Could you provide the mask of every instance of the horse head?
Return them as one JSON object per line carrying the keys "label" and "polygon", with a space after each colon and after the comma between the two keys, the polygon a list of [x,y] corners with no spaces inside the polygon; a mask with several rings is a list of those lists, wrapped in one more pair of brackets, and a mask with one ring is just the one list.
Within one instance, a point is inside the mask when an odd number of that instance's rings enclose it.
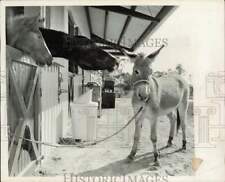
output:
{"label": "horse head", "polygon": [[40,65],[51,64],[53,59],[51,54],[47,47],[45,42],[40,31],[39,30],[40,21],[39,16],[31,17],[17,16],[7,21],[7,35],[6,40],[7,44],[20,50],[29,55]]}
{"label": "horse head", "polygon": [[118,69],[119,65],[118,60],[117,62],[117,58],[114,57],[114,56],[99,48],[98,49],[97,47],[98,51],[97,50],[98,54],[96,58],[97,59],[99,60],[97,61],[102,63],[103,66],[104,64],[105,70],[109,70],[107,71],[112,72]]}
{"label": "horse head", "polygon": [[80,66],[82,69],[89,70],[107,70],[111,72],[118,67],[118,63],[116,58],[111,55],[100,48],[96,46],[95,42],[84,36],[79,35],[69,35],[63,32],[50,29],[40,28],[40,30],[49,49],[51,53],[54,57],[62,57],[69,60],[69,66],[71,71],[75,73],[75,70],[76,66]]}
{"label": "horse head", "polygon": [[82,69],[89,70],[106,70],[110,72],[111,72],[117,69],[119,65],[119,64],[116,58],[102,49],[96,46],[94,42],[87,38],[82,36],[75,36],[75,41],[77,45],[73,47],[72,57],[75,64],[79,65]]}

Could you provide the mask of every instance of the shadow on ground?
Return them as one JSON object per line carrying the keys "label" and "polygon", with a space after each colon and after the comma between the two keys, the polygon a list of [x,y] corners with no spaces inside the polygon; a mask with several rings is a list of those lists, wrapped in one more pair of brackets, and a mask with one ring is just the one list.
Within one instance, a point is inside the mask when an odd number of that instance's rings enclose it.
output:
{"label": "shadow on ground", "polygon": [[[154,162],[153,152],[149,152],[141,155],[138,155],[136,156],[134,161],[130,161],[127,159],[125,159],[113,162],[108,164],[108,165],[101,167],[97,169],[87,171],[76,174],[78,176],[122,176],[134,173],[140,170],[146,169],[146,170],[150,172],[153,171],[157,171],[160,167],[161,166],[157,167],[152,164],[154,164],[153,160]],[[183,151],[181,149],[177,149],[173,151],[166,153],[160,153],[160,158],[159,160],[172,154]],[[167,149],[167,147],[163,147],[159,149],[161,152],[165,149]]]}

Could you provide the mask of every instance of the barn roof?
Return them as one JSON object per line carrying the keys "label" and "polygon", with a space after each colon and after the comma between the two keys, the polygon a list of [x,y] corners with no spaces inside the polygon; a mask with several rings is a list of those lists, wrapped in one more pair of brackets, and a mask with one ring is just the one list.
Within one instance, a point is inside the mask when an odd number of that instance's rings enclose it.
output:
{"label": "barn roof", "polygon": [[85,9],[88,21],[89,31],[90,29],[91,39],[93,40],[106,51],[111,53],[116,56],[119,56],[123,54],[117,49],[124,48],[130,51],[134,51],[141,43],[165,18],[171,11],[175,6],[86,6]]}

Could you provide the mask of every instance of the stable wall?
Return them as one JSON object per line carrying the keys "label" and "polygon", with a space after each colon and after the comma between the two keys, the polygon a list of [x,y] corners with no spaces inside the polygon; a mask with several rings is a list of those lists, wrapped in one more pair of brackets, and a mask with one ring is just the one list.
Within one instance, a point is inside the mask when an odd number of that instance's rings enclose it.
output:
{"label": "stable wall", "polygon": [[[62,7],[50,7],[50,28],[55,30],[62,31],[66,33],[68,33],[68,18],[69,14],[71,15],[73,20],[74,20],[75,26],[79,26],[79,33],[84,36],[90,38],[90,32],[89,32],[87,20],[84,7],[77,6],[75,7],[66,7],[60,6]],[[70,116],[68,112],[68,93],[63,93],[60,97],[63,107],[63,113],[62,117],[63,121],[62,126],[63,129],[62,134],[63,137],[66,137],[69,129],[70,129],[70,124],[71,120]],[[68,90],[68,60],[60,58],[54,58],[54,61],[64,66],[64,68],[61,68],[63,75],[63,81],[62,86],[64,90]],[[75,101],[81,95],[82,79],[82,72],[80,68],[79,69],[79,73],[75,75],[74,80],[74,95]],[[84,71],[84,79],[86,84],[89,80],[90,82],[90,77],[91,73],[88,71]]]}
{"label": "stable wall", "polygon": [[[58,142],[59,138],[66,135],[67,125],[69,117],[68,116],[68,93],[64,92],[58,97],[58,69],[62,73],[62,77],[63,81],[61,83],[61,89],[68,90],[68,60],[61,58],[54,58],[53,61],[61,65],[59,68],[55,68],[55,66],[49,66],[51,67],[45,66],[42,70],[41,80],[42,90],[42,96],[41,98],[42,110],[40,114],[41,122],[42,137],[42,141],[54,144]],[[40,7],[24,7],[24,14],[30,16],[34,16],[40,13],[42,17],[44,17],[49,24],[44,28],[48,28],[67,33],[68,31],[68,17],[65,7],[60,6],[56,7]],[[50,153],[52,148],[43,145],[41,153],[46,156]]]}

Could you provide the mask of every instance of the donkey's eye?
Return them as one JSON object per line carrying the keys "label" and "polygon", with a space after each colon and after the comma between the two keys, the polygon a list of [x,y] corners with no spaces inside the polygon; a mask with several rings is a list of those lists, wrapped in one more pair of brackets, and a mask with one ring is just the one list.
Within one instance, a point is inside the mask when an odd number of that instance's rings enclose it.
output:
{"label": "donkey's eye", "polygon": [[136,75],[139,75],[141,73],[137,70],[135,70]]}

